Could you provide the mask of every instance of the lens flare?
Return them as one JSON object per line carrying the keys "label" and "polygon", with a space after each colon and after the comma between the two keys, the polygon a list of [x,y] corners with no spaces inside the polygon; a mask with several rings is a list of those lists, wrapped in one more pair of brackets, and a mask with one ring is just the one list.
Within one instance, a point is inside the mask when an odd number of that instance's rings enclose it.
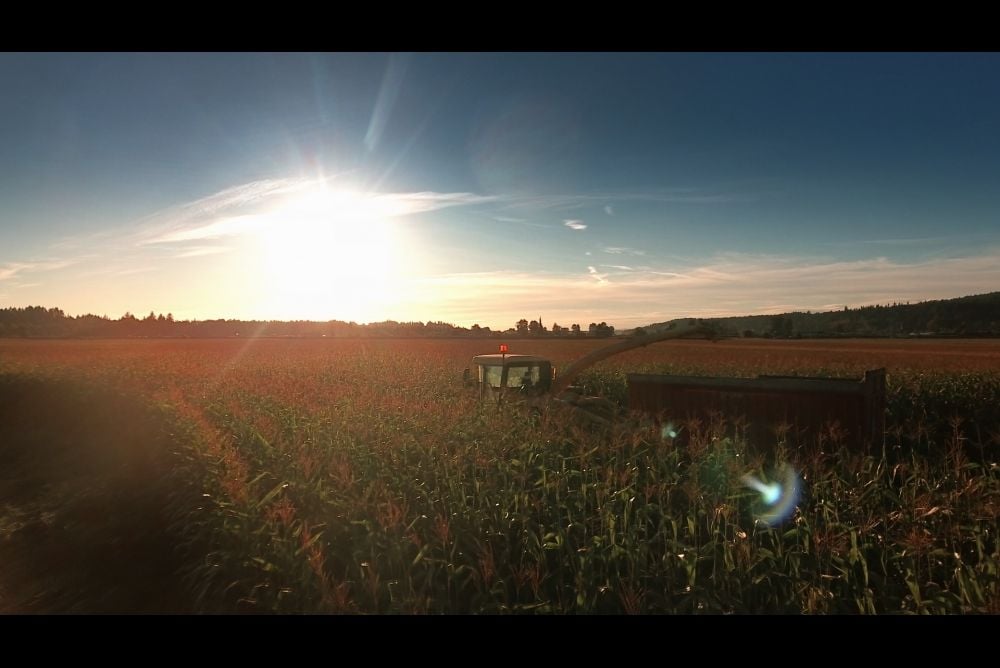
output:
{"label": "lens flare", "polygon": [[665,440],[669,438],[670,439],[676,438],[679,434],[679,429],[671,422],[667,422],[669,423],[664,424],[661,431],[661,438]]}
{"label": "lens flare", "polygon": [[773,482],[764,482],[751,474],[746,474],[741,479],[744,485],[759,492],[764,510],[758,515],[757,519],[771,526],[778,524],[789,517],[795,508],[800,496],[800,484],[798,475],[790,466],[784,465]]}

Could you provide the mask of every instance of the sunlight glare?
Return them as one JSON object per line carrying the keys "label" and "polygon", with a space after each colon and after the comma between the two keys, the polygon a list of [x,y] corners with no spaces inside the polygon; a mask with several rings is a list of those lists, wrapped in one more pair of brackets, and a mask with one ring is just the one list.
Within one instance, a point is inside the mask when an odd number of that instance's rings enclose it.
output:
{"label": "sunlight glare", "polygon": [[266,298],[285,318],[334,317],[364,320],[392,297],[392,288],[399,271],[398,237],[391,219],[405,213],[394,199],[351,191],[316,188],[289,198],[265,215],[266,220],[257,234],[264,268],[263,279]]}

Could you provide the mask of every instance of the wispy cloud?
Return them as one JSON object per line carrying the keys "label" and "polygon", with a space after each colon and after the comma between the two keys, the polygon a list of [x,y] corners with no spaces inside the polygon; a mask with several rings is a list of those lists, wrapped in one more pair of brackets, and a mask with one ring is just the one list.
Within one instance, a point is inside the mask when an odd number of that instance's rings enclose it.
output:
{"label": "wispy cloud", "polygon": [[645,250],[639,250],[626,247],[618,247],[613,246],[609,247],[606,247],[602,249],[604,253],[619,255],[624,254],[638,256],[646,255]]}
{"label": "wispy cloud", "polygon": [[111,272],[111,276],[127,276],[158,271],[159,268],[154,266],[146,266],[144,267],[135,267],[125,268]]}
{"label": "wispy cloud", "polygon": [[115,263],[110,266],[104,266],[82,272],[77,274],[77,278],[82,279],[86,278],[126,276],[157,271],[158,267],[147,264],[140,266],[130,266],[119,263]]}
{"label": "wispy cloud", "polygon": [[596,192],[577,194],[558,194],[527,196],[505,196],[502,200],[504,207],[514,209],[527,208],[545,210],[571,210],[583,208],[602,208],[609,215],[614,215],[612,205],[607,204],[608,200],[658,203],[695,204],[724,204],[757,201],[761,195],[757,193],[736,192],[689,188],[673,188],[646,191]]}
{"label": "wispy cloud", "polygon": [[[316,180],[296,179],[270,179],[256,181],[231,187],[205,197],[178,206],[160,213],[170,217],[179,217],[178,212],[191,216],[213,215],[247,206],[259,204],[277,197],[296,192],[315,184]],[[153,214],[154,218],[161,214]]]}
{"label": "wispy cloud", "polygon": [[949,237],[927,237],[923,238],[902,238],[880,239],[860,240],[855,243],[869,245],[917,245],[935,243],[951,240]]}
{"label": "wispy cloud", "polygon": [[598,272],[594,266],[588,266],[588,270],[589,274],[592,278],[596,279],[599,285],[604,285],[608,283],[606,279],[608,274]]}
{"label": "wispy cloud", "polygon": [[374,201],[389,204],[388,210],[395,211],[395,215],[402,216],[425,212],[433,211],[449,207],[474,205],[492,202],[500,199],[496,196],[488,196],[469,193],[414,192],[416,193],[400,193],[369,196]]}
{"label": "wispy cloud", "polygon": [[587,228],[587,224],[584,224],[582,220],[574,219],[568,219],[563,221],[564,225],[569,228],[573,230],[583,230]]}
{"label": "wispy cloud", "polygon": [[266,220],[256,216],[249,215],[237,217],[224,218],[205,224],[188,228],[178,229],[147,240],[145,244],[175,243],[207,239],[218,239],[223,237],[239,235],[261,229],[266,226]]}
{"label": "wispy cloud", "polygon": [[[954,242],[954,237],[948,236],[935,236],[931,237],[904,237],[873,239],[854,239],[847,241],[839,241],[823,242],[822,246],[875,246],[879,245],[900,246],[914,246],[947,243]],[[970,238],[977,237],[991,236],[996,239],[997,235],[964,235]]]}
{"label": "wispy cloud", "polygon": [[57,270],[67,267],[75,263],[75,260],[45,260],[43,261],[13,262],[0,265],[0,281],[10,280],[23,273],[32,273]]}
{"label": "wispy cloud", "polygon": [[541,229],[552,229],[556,226],[537,223],[526,220],[502,216],[493,216],[492,219],[499,223],[516,225]]}
{"label": "wispy cloud", "polygon": [[601,267],[621,270],[622,271],[635,271],[635,268],[629,266],[623,265],[610,265],[602,264]]}
{"label": "wispy cloud", "polygon": [[217,218],[228,218],[250,215],[269,202],[302,190],[315,182],[303,179],[269,179],[255,181],[231,187],[204,197],[154,212],[138,221],[138,231],[128,235],[140,245],[158,243],[177,238],[182,238],[186,231],[208,226],[218,222]]}
{"label": "wispy cloud", "polygon": [[331,216],[363,211],[389,218],[405,217],[451,207],[475,205],[495,201],[496,197],[461,192],[447,193],[428,191],[405,193],[360,193],[324,188],[335,184],[333,179],[277,179],[254,182],[230,188],[204,198],[159,212],[147,218],[138,240],[138,245],[182,243],[206,239],[217,239],[251,233],[282,222],[267,215],[304,192],[309,193],[317,209],[313,214],[321,213],[325,205]]}
{"label": "wispy cloud", "polygon": [[0,266],[0,281],[4,280],[8,280],[16,276],[18,272],[22,271],[25,265],[16,263]]}
{"label": "wispy cloud", "polygon": [[200,247],[196,247],[184,250],[174,255],[175,258],[186,258],[203,256],[229,252],[230,248],[219,246],[204,246]]}

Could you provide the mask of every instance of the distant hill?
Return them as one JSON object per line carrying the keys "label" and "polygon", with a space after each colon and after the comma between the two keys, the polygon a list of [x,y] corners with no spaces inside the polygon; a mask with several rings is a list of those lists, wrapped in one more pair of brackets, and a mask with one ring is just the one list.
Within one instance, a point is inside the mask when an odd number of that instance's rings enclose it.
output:
{"label": "distant hill", "polygon": [[1000,336],[1000,291],[972,296],[907,304],[876,305],[825,312],[794,312],[775,315],[754,315],[704,319],[680,318],[639,328],[649,333],[695,322],[707,323],[718,327],[721,333],[728,336],[776,338],[881,337],[981,336]]}

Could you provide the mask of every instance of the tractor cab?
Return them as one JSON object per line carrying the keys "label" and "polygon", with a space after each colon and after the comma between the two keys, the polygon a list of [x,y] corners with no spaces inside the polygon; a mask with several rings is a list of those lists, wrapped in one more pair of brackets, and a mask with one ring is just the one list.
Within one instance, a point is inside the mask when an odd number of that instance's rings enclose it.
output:
{"label": "tractor cab", "polygon": [[500,401],[504,395],[510,398],[521,397],[527,398],[540,396],[549,391],[555,374],[551,362],[546,358],[530,355],[506,354],[506,345],[501,345],[502,353],[478,355],[473,358],[472,362],[474,369],[466,369],[465,378],[467,385],[478,385],[480,400],[489,400]]}

